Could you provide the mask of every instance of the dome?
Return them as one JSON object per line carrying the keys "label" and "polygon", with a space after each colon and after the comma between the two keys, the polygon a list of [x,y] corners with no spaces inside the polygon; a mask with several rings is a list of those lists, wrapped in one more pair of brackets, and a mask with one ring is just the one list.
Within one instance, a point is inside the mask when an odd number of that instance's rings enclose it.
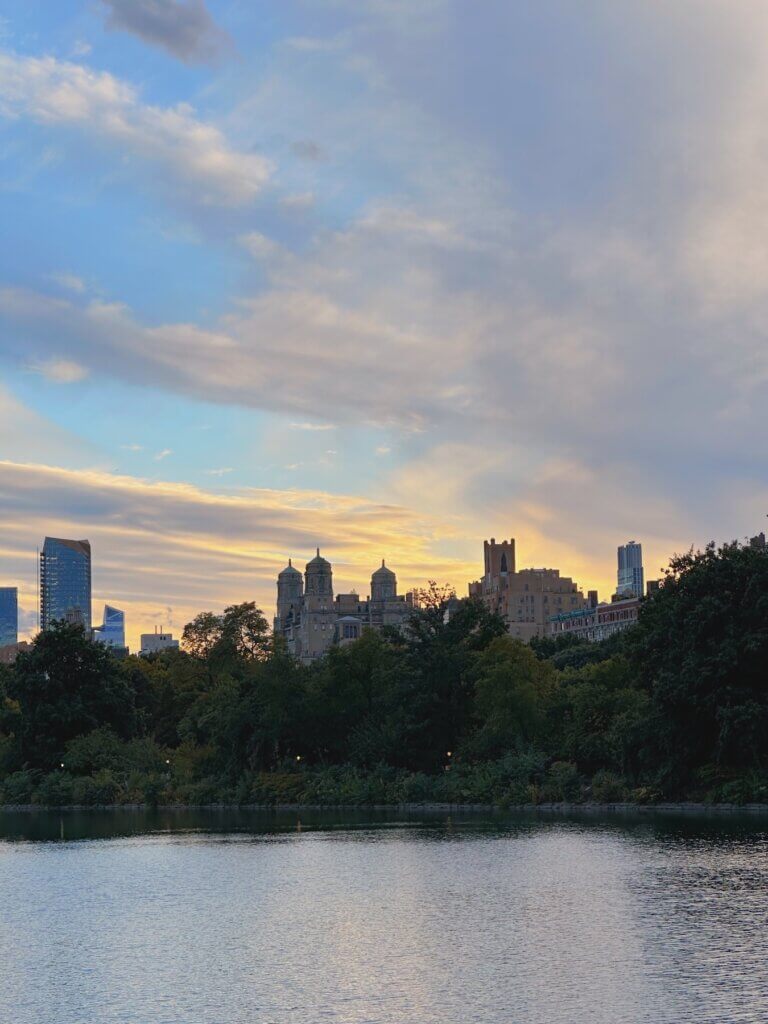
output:
{"label": "dome", "polygon": [[309,561],[306,566],[306,572],[315,571],[313,572],[321,571],[319,572],[331,571],[331,564],[324,558],[320,554],[319,548],[318,547],[316,556]]}
{"label": "dome", "polygon": [[301,573],[294,567],[292,565],[292,559],[289,559],[289,563],[279,574],[278,578],[283,578],[296,576],[300,577]]}
{"label": "dome", "polygon": [[384,581],[385,580],[389,580],[395,578],[395,573],[385,566],[385,562],[382,558],[382,566],[372,574],[372,579]]}

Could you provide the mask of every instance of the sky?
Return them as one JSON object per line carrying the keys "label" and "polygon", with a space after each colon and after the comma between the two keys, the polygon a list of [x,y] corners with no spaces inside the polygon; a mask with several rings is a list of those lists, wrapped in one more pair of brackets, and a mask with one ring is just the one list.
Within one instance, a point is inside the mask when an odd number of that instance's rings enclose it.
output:
{"label": "sky", "polygon": [[482,539],[516,537],[519,566],[555,567],[607,598],[615,584],[616,546],[632,538],[643,543],[647,578],[656,577],[675,550],[756,534],[766,521],[768,408],[768,10],[763,0],[580,0],[24,0],[0,0],[0,584],[19,586],[23,632],[35,626],[35,551],[46,535],[90,539],[93,550],[94,621],[106,601],[126,610],[130,645],[157,624],[179,632],[194,613],[252,599],[272,615],[276,574],[291,556],[300,567],[319,548],[333,562],[336,589],[366,593],[371,572],[386,557],[404,589],[435,578],[460,592],[482,572]]}

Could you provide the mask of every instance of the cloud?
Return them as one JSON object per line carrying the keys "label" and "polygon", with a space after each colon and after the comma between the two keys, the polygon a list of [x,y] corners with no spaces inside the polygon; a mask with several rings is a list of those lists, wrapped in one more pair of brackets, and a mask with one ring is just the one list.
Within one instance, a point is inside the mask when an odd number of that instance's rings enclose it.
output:
{"label": "cloud", "polygon": [[205,471],[206,475],[221,477],[225,475],[229,474],[233,472],[233,467],[222,467],[218,468],[209,469]]}
{"label": "cloud", "polygon": [[93,445],[73,435],[67,430],[27,406],[18,399],[0,381],[0,437],[5,453],[12,449],[15,457],[20,460],[43,460],[47,459],[69,465],[93,464],[98,454]]}
{"label": "cloud", "polygon": [[[401,589],[421,584],[433,573],[460,581],[472,568],[437,551],[433,538],[441,532],[441,523],[410,509],[349,494],[332,495],[319,491],[249,489],[226,494],[209,492],[189,485],[158,482],[88,470],[70,471],[45,465],[0,461],[0,504],[5,512],[1,558],[3,578],[20,584],[23,602],[35,604],[29,568],[35,548],[46,534],[89,538],[93,551],[94,609],[97,615],[101,603],[110,602],[127,611],[130,644],[135,647],[139,633],[164,620],[179,635],[185,622],[202,609],[219,609],[235,601],[255,600],[270,614],[274,604],[276,576],[291,555],[299,565],[320,544],[334,563],[336,591],[347,591],[354,585],[363,590],[382,557],[397,571]],[[169,605],[174,609],[172,622],[166,618]]]}
{"label": "cloud", "polygon": [[87,368],[71,360],[55,359],[29,363],[27,369],[43,376],[50,381],[58,383],[73,383],[78,382],[86,378],[89,372]]}
{"label": "cloud", "polygon": [[308,191],[306,192],[290,194],[284,196],[279,199],[279,206],[286,211],[298,213],[312,208],[315,203],[316,198],[313,192]]}
{"label": "cloud", "polygon": [[319,432],[332,430],[336,429],[335,424],[306,422],[293,422],[289,424],[291,429],[312,432]]}
{"label": "cloud", "polygon": [[107,27],[111,29],[127,31],[151,46],[158,46],[186,64],[208,64],[217,62],[232,49],[232,40],[212,19],[203,0],[100,0],[108,8]]}
{"label": "cloud", "polygon": [[[367,454],[377,443],[369,425],[385,426],[397,459],[376,461],[375,491],[411,507],[423,503],[443,531],[449,509],[473,525],[441,536],[446,548],[492,532],[517,535],[534,560],[553,561],[580,578],[581,567],[611,564],[613,543],[645,530],[657,562],[675,545],[748,530],[748,500],[759,510],[767,462],[759,440],[768,431],[768,302],[765,297],[768,78],[764,74],[765,5],[670,0],[662,18],[624,0],[591,6],[589,19],[565,0],[530,7],[488,0],[481,19],[466,3],[350,2],[315,6],[311,39],[274,49],[267,78],[259,66],[239,80],[240,104],[226,119],[231,138],[250,138],[254,124],[284,152],[295,138],[316,140],[325,160],[297,159],[279,180],[287,194],[253,226],[247,213],[233,210],[224,230],[261,261],[237,293],[202,320],[187,312],[158,321],[139,306],[6,287],[0,294],[0,349],[16,363],[57,358],[61,350],[99,374],[206,400],[280,413],[281,423],[336,424],[363,432]],[[0,91],[14,115],[107,135],[123,154],[159,163],[142,137],[128,142],[99,124],[124,110],[151,135],[155,121],[117,79],[47,71],[23,63],[23,102],[11,88]],[[162,173],[200,197],[218,189],[198,180],[171,144]],[[303,458],[310,436],[297,435],[275,464]],[[317,200],[311,216],[288,216],[290,201],[305,195]],[[112,93],[75,118],[82,92]],[[263,185],[232,192],[246,208]],[[229,202],[230,188],[221,181],[218,202]],[[26,79],[43,77],[39,95]],[[230,159],[242,158],[218,136]],[[725,496],[740,494],[737,512]]]}
{"label": "cloud", "polygon": [[121,445],[121,449],[133,452],[138,452],[144,450],[144,446],[134,443],[129,444],[125,444]]}
{"label": "cloud", "polygon": [[158,452],[154,457],[155,461],[161,461],[173,454],[173,450],[166,448]]}
{"label": "cloud", "polygon": [[58,272],[50,275],[51,279],[62,288],[73,293],[81,294],[86,291],[86,285],[84,280],[80,277],[74,274],[65,272]]}
{"label": "cloud", "polygon": [[93,71],[78,64],[60,61],[50,57],[26,57],[0,51],[0,116],[9,119],[26,118],[49,129],[70,130],[103,147],[159,168],[187,198],[203,204],[226,206],[238,206],[251,202],[269,178],[271,165],[261,156],[232,149],[219,129],[196,118],[193,110],[187,103],[165,108],[143,104],[133,86],[106,72]]}
{"label": "cloud", "polygon": [[238,239],[240,243],[256,260],[272,260],[285,257],[286,253],[282,246],[270,239],[260,232],[253,231],[243,235]]}

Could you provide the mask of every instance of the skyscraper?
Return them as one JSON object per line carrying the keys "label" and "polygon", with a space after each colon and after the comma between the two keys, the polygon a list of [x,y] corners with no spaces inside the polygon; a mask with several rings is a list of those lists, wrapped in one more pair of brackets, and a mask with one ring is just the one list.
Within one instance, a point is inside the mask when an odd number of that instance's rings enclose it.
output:
{"label": "skyscraper", "polygon": [[119,651],[124,651],[126,647],[125,638],[125,612],[112,606],[105,605],[102,624],[93,628],[93,639],[112,649]]}
{"label": "skyscraper", "polygon": [[18,592],[16,587],[0,587],[0,647],[17,643],[18,639]]}
{"label": "skyscraper", "polygon": [[40,557],[40,628],[45,631],[54,621],[61,620],[82,624],[89,636],[91,628],[91,549],[89,541],[62,539],[46,537]]}
{"label": "skyscraper", "polygon": [[644,596],[644,574],[642,556],[642,545],[633,540],[624,545],[618,547],[617,595],[623,597],[633,596],[639,598]]}

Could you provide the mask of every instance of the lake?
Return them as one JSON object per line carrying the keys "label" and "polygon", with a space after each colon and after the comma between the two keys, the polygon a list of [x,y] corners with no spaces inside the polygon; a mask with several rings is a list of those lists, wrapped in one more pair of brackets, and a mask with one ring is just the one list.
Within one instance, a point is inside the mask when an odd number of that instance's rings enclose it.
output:
{"label": "lake", "polygon": [[577,1024],[753,1022],[768,1020],[768,821],[764,818],[435,815],[158,812],[0,813],[0,1021],[16,1024],[360,1024],[459,1024]]}

